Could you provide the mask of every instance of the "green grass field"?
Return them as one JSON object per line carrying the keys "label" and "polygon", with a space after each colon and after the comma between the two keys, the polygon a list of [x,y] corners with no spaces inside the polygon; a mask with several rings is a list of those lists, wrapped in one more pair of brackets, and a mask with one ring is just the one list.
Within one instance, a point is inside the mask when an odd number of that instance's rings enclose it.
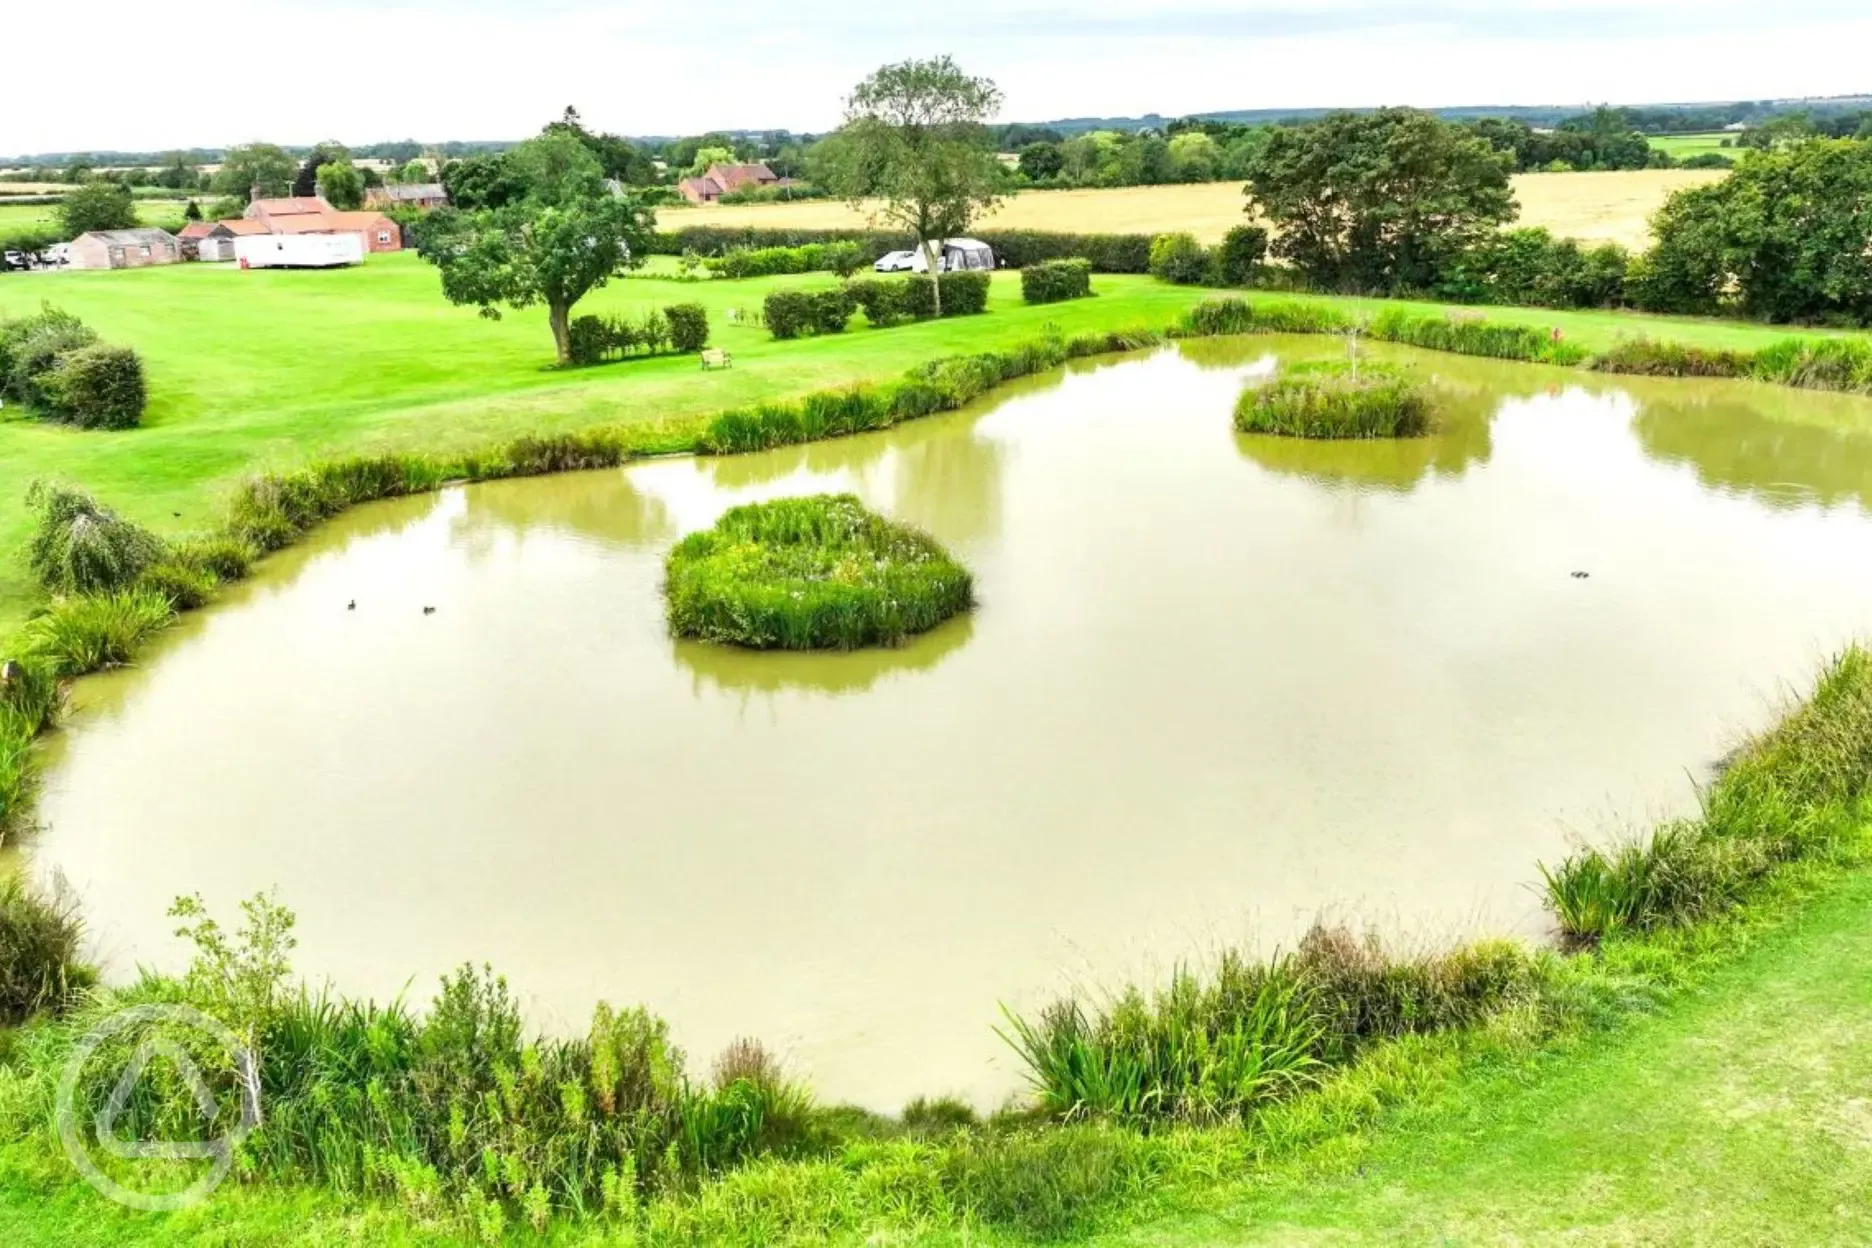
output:
{"label": "green grass field", "polygon": [[[29,312],[46,300],[79,314],[108,338],[132,345],[145,355],[153,397],[144,428],[126,433],[82,432],[0,412],[0,551],[16,551],[25,538],[24,491],[31,480],[48,476],[79,483],[136,518],[173,534],[209,526],[224,489],[245,474],[351,451],[469,447],[527,431],[561,431],[599,424],[693,416],[748,402],[890,376],[931,357],[1015,343],[1055,326],[1066,333],[1142,324],[1163,327],[1208,292],[1137,277],[1099,276],[1096,299],[1028,308],[1012,275],[997,278],[988,315],[878,330],[857,326],[843,335],[778,342],[759,329],[728,323],[730,310],[753,311],[778,284],[830,285],[831,276],[682,283],[671,274],[618,280],[580,305],[579,312],[614,312],[696,300],[709,306],[716,344],[734,353],[735,368],[702,373],[691,357],[635,360],[582,370],[555,370],[543,311],[534,308],[493,322],[443,301],[434,269],[410,253],[376,257],[360,268],[333,272],[242,272],[228,265],[186,265],[133,271],[0,276],[0,316]],[[1560,327],[1568,337],[1593,347],[1638,333],[1712,346],[1754,347],[1784,335],[1768,326],[1605,313],[1494,309],[1491,318]],[[36,601],[16,558],[0,559],[0,637],[10,633]]]}
{"label": "green grass field", "polygon": [[[49,203],[35,204],[12,204],[0,199],[0,238],[30,226],[56,226],[58,205]],[[138,218],[142,224],[160,226],[164,228],[179,228],[186,205],[183,200],[153,199],[141,199],[135,202]]]}
{"label": "green grass field", "polygon": [[1719,152],[1733,156],[1740,155],[1736,148],[1722,146],[1726,142],[1733,142],[1737,135],[1719,132],[1684,135],[1650,136],[1650,146],[1679,160],[1709,152]]}

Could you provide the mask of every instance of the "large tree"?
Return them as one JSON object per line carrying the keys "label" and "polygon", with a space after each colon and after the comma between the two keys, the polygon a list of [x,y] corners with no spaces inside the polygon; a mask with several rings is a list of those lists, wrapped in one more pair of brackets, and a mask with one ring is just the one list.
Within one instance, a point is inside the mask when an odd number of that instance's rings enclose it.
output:
{"label": "large tree", "polygon": [[938,316],[941,312],[940,259],[935,247],[942,239],[964,234],[975,219],[997,202],[1004,177],[985,126],[1001,105],[1001,93],[991,80],[967,76],[949,56],[884,66],[857,86],[847,103],[845,123],[835,142],[834,189],[872,216],[913,234],[928,264]]}
{"label": "large tree", "polygon": [[1872,144],[1851,140],[1810,140],[1783,148],[1749,153],[1723,181],[1674,193],[1652,221],[1656,244],[1635,269],[1632,288],[1640,304],[1650,310],[1698,314],[1732,311],[1772,321],[1847,319],[1872,325]]}
{"label": "large tree", "polygon": [[308,198],[318,194],[319,176],[322,167],[333,162],[349,161],[349,152],[343,145],[335,141],[327,141],[316,144],[299,167],[290,192],[297,197]]}
{"label": "large tree", "polygon": [[133,197],[129,188],[113,182],[93,181],[79,186],[70,192],[59,202],[58,213],[61,227],[67,239],[92,231],[126,229],[138,225]]}
{"label": "large tree", "polygon": [[256,187],[261,197],[280,197],[290,194],[298,163],[279,146],[262,143],[233,147],[226,152],[221,167],[211,180],[211,189],[218,194],[246,202]]}
{"label": "large tree", "polygon": [[347,158],[325,161],[318,168],[314,185],[315,192],[337,209],[346,211],[358,209],[363,203],[365,188],[364,176]]}
{"label": "large tree", "polygon": [[560,364],[570,362],[570,312],[581,298],[623,270],[643,264],[655,225],[652,213],[633,197],[609,193],[597,160],[573,135],[552,132],[517,146],[504,157],[508,172],[524,181],[525,195],[503,207],[437,213],[419,234],[421,253],[441,270],[443,293],[454,304],[477,306],[483,315],[497,320],[502,309],[545,305]]}
{"label": "large tree", "polygon": [[1274,129],[1251,168],[1247,190],[1261,214],[1276,227],[1275,253],[1297,265],[1314,283],[1337,289],[1371,292],[1430,288],[1450,261],[1518,213],[1508,179],[1513,157],[1467,129],[1415,110],[1391,108],[1367,114],[1336,113],[1312,124]]}

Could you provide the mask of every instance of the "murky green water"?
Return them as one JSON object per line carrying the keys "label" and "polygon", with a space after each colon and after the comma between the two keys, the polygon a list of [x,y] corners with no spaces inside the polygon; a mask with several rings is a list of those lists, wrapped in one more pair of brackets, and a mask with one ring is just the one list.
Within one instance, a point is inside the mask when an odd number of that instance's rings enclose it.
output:
{"label": "murky green water", "polygon": [[[1540,931],[1535,861],[1687,807],[1696,778],[1841,642],[1872,627],[1872,403],[1734,385],[1624,382],[1446,357],[1409,356],[1454,396],[1443,435],[1404,444],[1322,445],[1234,435],[1229,412],[1242,380],[1320,342],[1214,342],[1027,383],[984,408],[878,435],[745,458],[659,461],[621,471],[465,488],[352,513],[170,638],[142,667],[85,683],[46,793],[36,863],[79,889],[101,952],[117,970],[181,957],[162,912],[175,894],[200,890],[217,907],[270,887],[300,913],[300,969],[351,991],[426,1000],[438,973],[467,959],[506,971],[537,1023],[576,1030],[597,998],[651,1004],[701,1061],[739,1034],[763,1036],[827,1095],[891,1109],[915,1091],[997,1100],[1019,1078],[992,1031],[999,1001],[1030,1008],[1064,986],[1154,974],[1228,940],[1271,948],[1324,911],[1422,941],[1478,930]],[[976,570],[980,610],[900,651],[839,656],[762,656],[669,641],[661,618],[660,559],[676,538],[741,500],[849,489],[883,512],[928,528]]]}

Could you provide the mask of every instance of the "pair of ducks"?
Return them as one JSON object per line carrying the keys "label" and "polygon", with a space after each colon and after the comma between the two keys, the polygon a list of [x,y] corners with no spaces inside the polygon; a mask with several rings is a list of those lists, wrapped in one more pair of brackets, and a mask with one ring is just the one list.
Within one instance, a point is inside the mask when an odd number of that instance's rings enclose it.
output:
{"label": "pair of ducks", "polygon": [[[434,614],[438,608],[431,606],[423,606],[422,611],[425,616]],[[351,599],[347,605],[347,611],[355,611],[357,606],[356,599]]]}

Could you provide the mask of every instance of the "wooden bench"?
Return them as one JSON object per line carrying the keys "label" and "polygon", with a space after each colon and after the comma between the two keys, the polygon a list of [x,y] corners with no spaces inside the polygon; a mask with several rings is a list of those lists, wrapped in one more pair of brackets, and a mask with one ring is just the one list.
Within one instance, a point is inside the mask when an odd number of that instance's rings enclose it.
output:
{"label": "wooden bench", "polygon": [[703,370],[732,367],[732,356],[726,351],[716,348],[702,350],[700,357]]}

